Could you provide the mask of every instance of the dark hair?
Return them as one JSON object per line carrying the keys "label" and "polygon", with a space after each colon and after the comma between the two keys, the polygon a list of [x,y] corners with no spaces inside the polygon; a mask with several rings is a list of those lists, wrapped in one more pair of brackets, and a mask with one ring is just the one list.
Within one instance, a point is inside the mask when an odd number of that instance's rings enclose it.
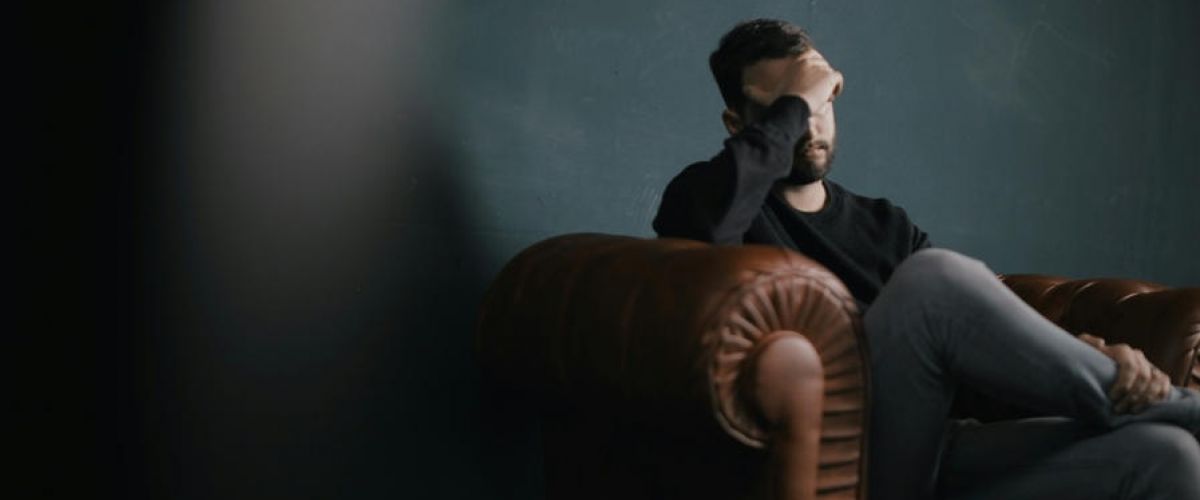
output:
{"label": "dark hair", "polygon": [[718,48],[710,55],[709,64],[723,99],[729,109],[740,113],[747,101],[743,88],[743,72],[745,68],[754,64],[761,60],[800,54],[810,49],[812,44],[808,34],[801,28],[785,21],[770,19],[755,19],[739,23],[721,38]]}

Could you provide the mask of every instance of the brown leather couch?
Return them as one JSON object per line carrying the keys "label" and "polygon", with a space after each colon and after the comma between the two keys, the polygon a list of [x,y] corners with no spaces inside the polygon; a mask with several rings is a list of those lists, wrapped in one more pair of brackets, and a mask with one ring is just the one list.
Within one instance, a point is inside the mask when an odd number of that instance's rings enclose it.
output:
{"label": "brown leather couch", "polygon": [[[547,497],[553,499],[653,499],[866,498],[867,369],[859,313],[849,293],[834,275],[810,259],[784,249],[762,246],[719,247],[687,240],[651,240],[599,234],[573,234],[542,241],[516,256],[494,281],[483,303],[476,339],[476,355],[498,390],[511,390],[511,403],[530,405],[541,413]],[[1039,311],[1073,333],[1085,332],[1138,347],[1178,384],[1200,385],[1197,351],[1200,344],[1200,288],[1170,289],[1146,282],[1123,280],[1072,280],[1042,276],[1005,276],[1003,281]],[[985,419],[1012,416],[1022,411],[967,393],[955,411]]]}

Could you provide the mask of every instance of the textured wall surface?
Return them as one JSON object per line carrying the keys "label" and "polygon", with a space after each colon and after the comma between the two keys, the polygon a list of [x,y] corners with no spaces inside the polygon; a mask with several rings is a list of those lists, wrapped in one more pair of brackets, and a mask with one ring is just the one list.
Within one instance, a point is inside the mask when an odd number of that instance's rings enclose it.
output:
{"label": "textured wall surface", "polygon": [[474,223],[525,243],[518,230],[537,234],[591,229],[646,235],[662,187],[683,165],[716,153],[724,133],[718,119],[721,103],[704,62],[719,36],[738,19],[759,16],[784,17],[809,28],[822,51],[847,77],[846,93],[838,100],[839,155],[832,178],[864,194],[887,197],[907,208],[937,243],[983,258],[999,271],[1135,276],[1176,284],[1200,283],[1200,263],[1189,257],[1200,248],[1200,225],[1193,220],[1200,207],[1200,123],[1192,119],[1200,109],[1200,12],[1194,2],[1150,2],[1137,8],[1118,2],[957,2],[759,2],[734,4],[681,2],[541,3],[519,11],[499,2],[481,3],[455,11],[456,23],[475,35],[450,42],[455,71],[447,82],[471,170],[465,183],[481,196]]}
{"label": "textured wall surface", "polygon": [[109,482],[134,498],[538,498],[541,490],[536,423],[518,409],[484,395],[468,350],[475,309],[490,278],[518,250],[550,235],[589,230],[647,236],[662,188],[685,165],[719,151],[721,102],[705,63],[719,36],[741,18],[784,17],[809,28],[822,51],[848,78],[838,104],[839,154],[832,178],[861,193],[887,197],[905,207],[938,244],[978,256],[1000,271],[1137,277],[1178,285],[1200,285],[1200,34],[1200,4],[1186,0],[1131,3],[1106,0],[1044,2],[966,1],[602,1],[262,0],[148,8],[135,25],[143,48],[117,57],[142,70],[118,78],[138,88],[116,93],[142,111],[119,156],[132,160],[135,202],[116,211],[135,225],[133,250],[122,262],[136,269],[136,295],[118,333],[107,338],[99,366],[103,454],[123,476]]}

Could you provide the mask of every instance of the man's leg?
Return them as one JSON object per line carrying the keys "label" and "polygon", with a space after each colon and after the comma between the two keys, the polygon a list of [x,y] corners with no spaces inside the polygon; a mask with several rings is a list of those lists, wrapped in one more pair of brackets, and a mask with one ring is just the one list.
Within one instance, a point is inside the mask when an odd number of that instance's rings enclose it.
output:
{"label": "man's leg", "polygon": [[941,497],[952,500],[1018,499],[1031,500],[1087,500],[1098,499],[1177,500],[1200,499],[1200,445],[1187,431],[1169,424],[1141,422],[1106,430],[1061,417],[1042,418],[1002,422],[962,428],[946,451],[941,466]]}
{"label": "man's leg", "polygon": [[922,498],[932,491],[935,470],[951,401],[958,383],[966,384],[996,397],[1053,415],[1067,416],[1103,429],[1133,421],[1168,421],[1187,427],[1192,434],[1200,430],[1200,403],[1193,394],[1174,389],[1170,402],[1154,405],[1137,416],[1114,415],[1106,391],[1118,372],[1114,361],[1052,324],[1016,296],[980,262],[946,250],[932,249],[916,253],[899,267],[865,315],[864,324],[870,356],[872,385],[869,488],[883,498]]}

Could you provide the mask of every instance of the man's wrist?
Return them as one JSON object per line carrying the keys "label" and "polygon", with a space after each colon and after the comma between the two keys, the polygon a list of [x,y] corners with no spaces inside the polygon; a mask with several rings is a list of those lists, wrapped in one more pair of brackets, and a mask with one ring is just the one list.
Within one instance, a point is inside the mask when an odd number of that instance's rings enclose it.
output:
{"label": "man's wrist", "polygon": [[764,128],[770,133],[772,129],[782,135],[781,139],[787,140],[789,143],[799,139],[808,130],[808,122],[811,115],[810,107],[805,99],[791,94],[784,94],[777,98],[765,111],[760,122]]}

